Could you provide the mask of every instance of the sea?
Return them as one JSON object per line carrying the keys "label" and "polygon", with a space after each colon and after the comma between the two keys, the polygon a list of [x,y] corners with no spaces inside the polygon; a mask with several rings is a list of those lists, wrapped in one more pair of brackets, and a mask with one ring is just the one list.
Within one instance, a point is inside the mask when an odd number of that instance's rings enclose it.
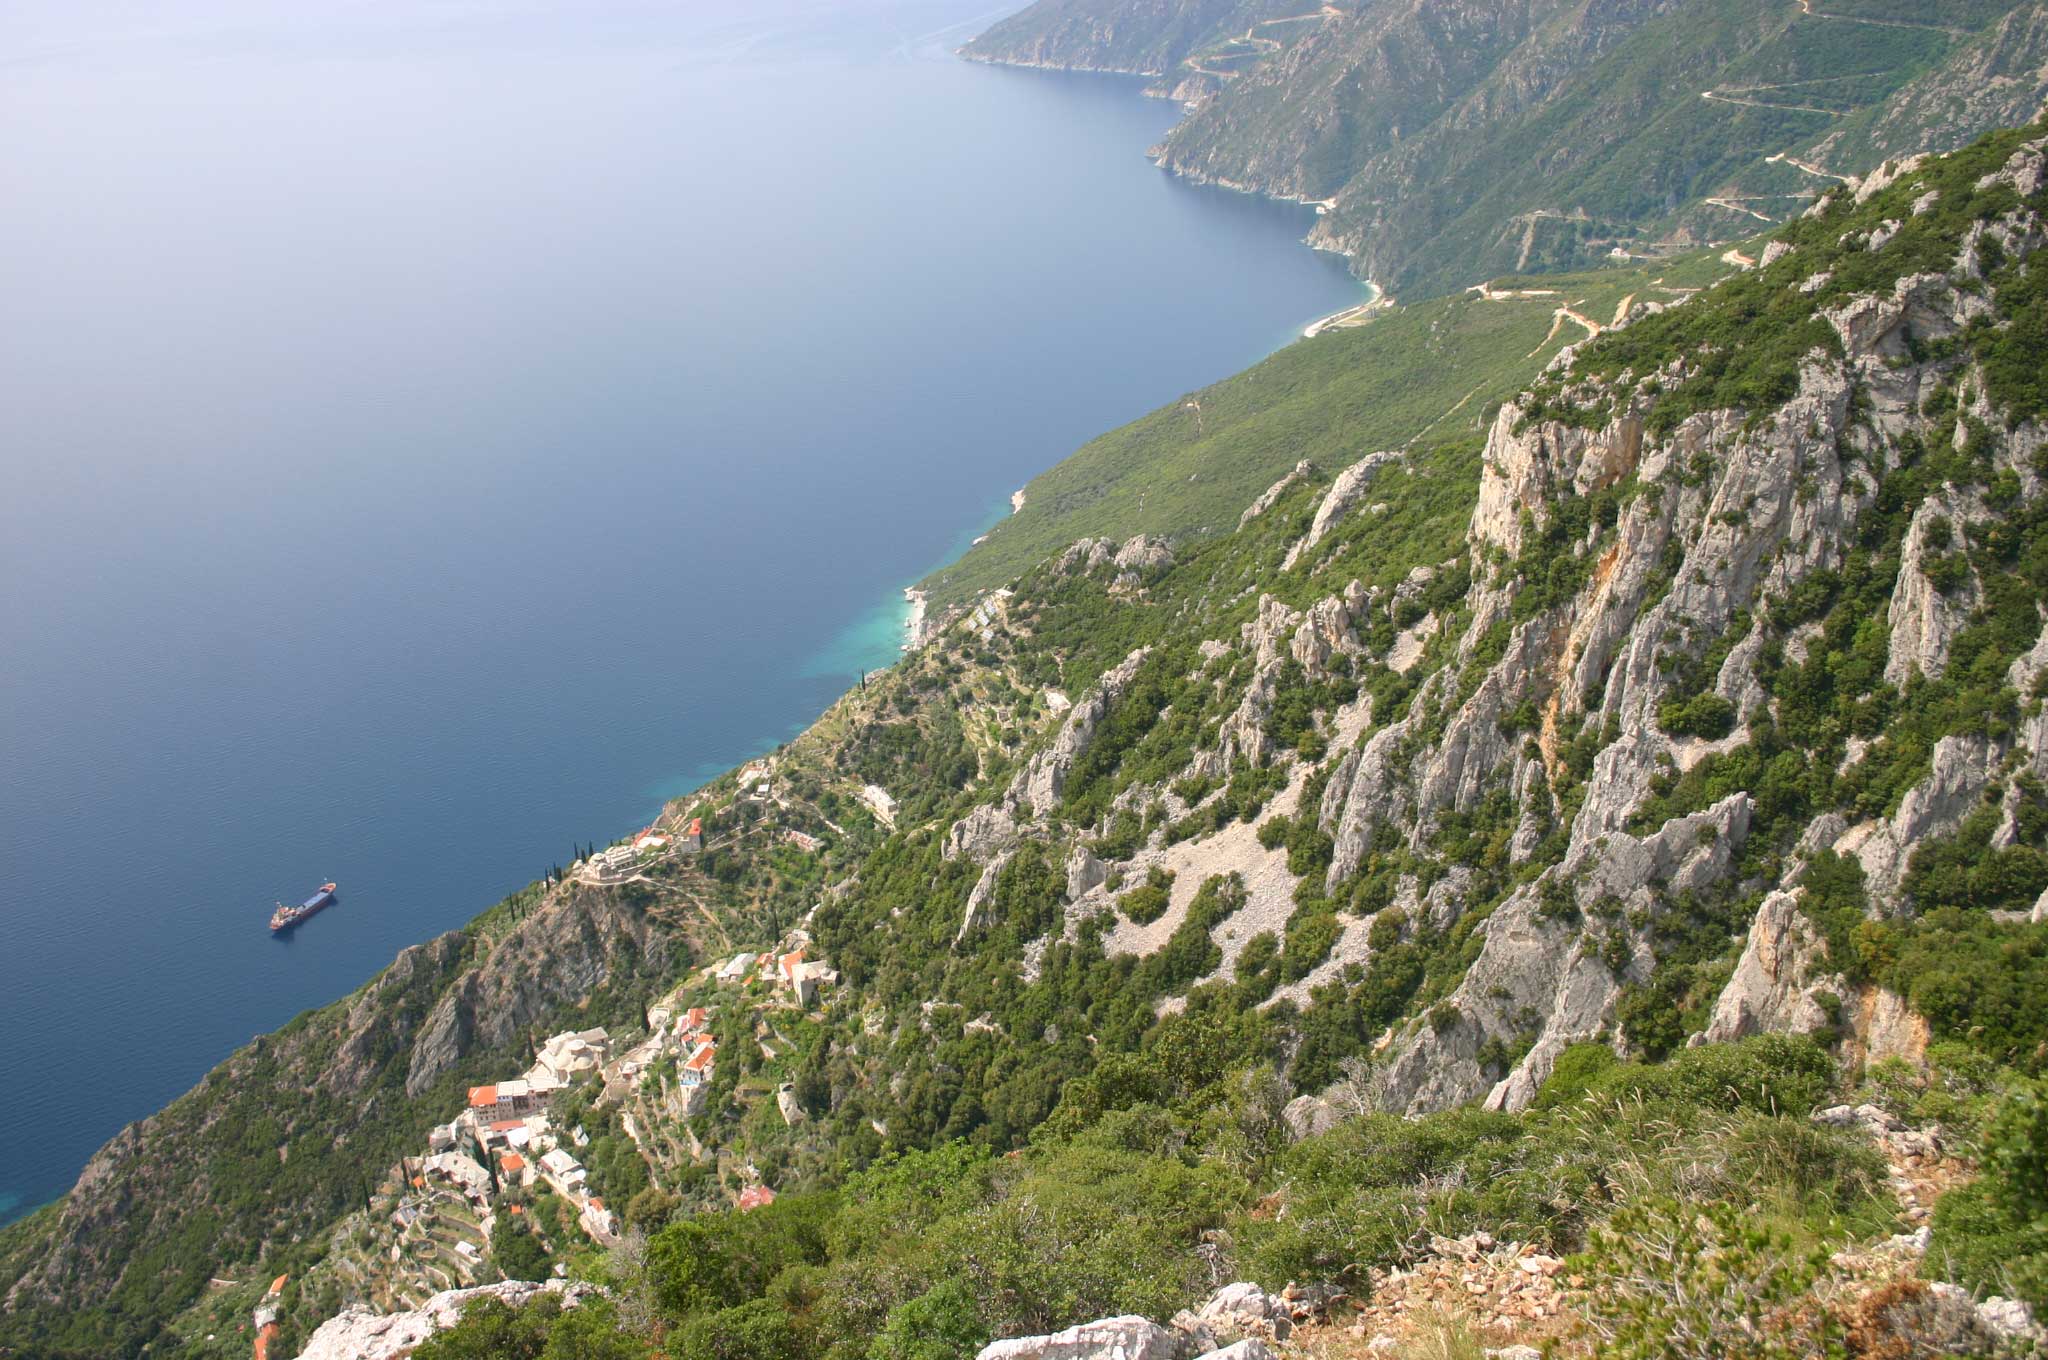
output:
{"label": "sea", "polygon": [[[454,927],[573,852],[643,825],[666,799],[795,734],[862,672],[898,658],[907,586],[1007,512],[1010,492],[1092,436],[1256,360],[1363,293],[1339,262],[1303,247],[1304,210],[1173,181],[1143,157],[1177,115],[1133,80],[970,65],[952,49],[1005,12],[986,0],[8,0],[0,20],[0,790],[0,1218],[59,1196],[101,1142],[185,1090],[239,1043],[359,986],[403,947]],[[283,940],[266,933],[268,912],[335,879],[340,902]]]}

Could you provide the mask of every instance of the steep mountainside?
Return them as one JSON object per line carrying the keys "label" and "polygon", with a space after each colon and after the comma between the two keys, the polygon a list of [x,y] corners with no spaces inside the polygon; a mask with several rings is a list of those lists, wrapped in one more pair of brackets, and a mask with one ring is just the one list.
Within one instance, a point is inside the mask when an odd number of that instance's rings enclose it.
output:
{"label": "steep mountainside", "polygon": [[[770,758],[671,806],[709,830],[704,851],[595,888],[589,863],[402,959],[361,993],[246,1048],[179,1103],[110,1143],[65,1202],[0,1234],[0,1342],[29,1354],[244,1353],[230,1322],[281,1269],[286,1342],[364,1291],[368,1265],[403,1257],[408,1154],[541,1028],[603,1021],[625,1043],[690,1005],[717,1042],[717,1077],[681,1111],[673,1064],[561,1098],[602,1196],[653,1239],[602,1260],[549,1194],[491,1193],[554,1236],[552,1256],[515,1231],[493,1253],[607,1278],[621,1301],[576,1323],[662,1344],[675,1356],[966,1356],[984,1341],[1132,1310],[1164,1319],[1230,1278],[1297,1284],[1311,1314],[1479,1231],[1587,1255],[1585,1315],[1628,1337],[1632,1304],[1599,1293],[1639,1269],[1630,1240],[1727,1230],[1707,1256],[1734,1270],[1779,1249],[1697,1204],[1757,1205],[1828,1248],[1906,1228],[1885,1176],[1927,1173],[1939,1136],[1890,1168],[1853,1124],[1902,1136],[1897,1114],[1806,1116],[1862,1062],[1897,1109],[1978,1129],[1982,1101],[2048,1066],[2048,238],[2048,124],[1836,188],[1720,284],[1622,298],[1594,325],[1554,306],[1546,370],[1468,431],[1448,407],[1442,438],[1319,447],[1205,536],[1090,536],[1021,570]],[[2048,1236],[2022,1196],[2034,1163],[2000,1156],[1935,1224],[1925,1271],[2048,1303]],[[693,968],[697,952],[776,949],[831,961],[835,980],[808,998],[752,968]],[[1735,1290],[1737,1310],[1787,1302],[1819,1277],[1803,1252]],[[2032,1137],[2023,1096],[1986,1145],[2024,1148]],[[1483,296],[1430,321],[1489,323]],[[1550,351],[1567,322],[1598,337]]]}
{"label": "steep mountainside", "polygon": [[25,1334],[37,1342],[21,1354],[129,1354],[214,1277],[258,1261],[286,1269],[310,1236],[362,1200],[392,1162],[418,1145],[428,1125],[461,1099],[462,1089],[523,1054],[532,1032],[573,1018],[620,1019],[636,1016],[649,987],[687,965],[691,953],[674,916],[614,892],[566,886],[525,889],[464,929],[412,948],[356,994],[253,1041],[164,1111],[125,1129],[94,1156],[65,1200],[0,1233],[0,1279],[5,1281],[0,1347]]}
{"label": "steep mountainside", "polygon": [[1958,47],[1940,65],[1907,83],[1882,103],[1852,117],[1822,140],[1811,154],[1822,163],[1843,166],[1872,165],[1885,158],[1945,150],[1954,145],[1957,130],[2017,122],[2025,116],[2031,102],[2048,96],[2048,4],[2021,5]]}
{"label": "steep mountainside", "polygon": [[[1198,55],[1183,67],[1206,81],[1188,116],[1156,151],[1160,164],[1189,178],[1329,204],[1314,239],[1352,255],[1360,272],[1404,296],[1429,296],[1508,271],[1582,267],[1611,257],[1725,240],[1792,216],[1826,184],[1902,152],[1949,149],[1990,128],[2029,120],[2048,94],[2048,37],[2039,3],[1981,0],[1929,9],[1897,0],[1818,6],[1775,0],[1531,0],[1509,5],[1460,0],[1368,0],[1292,26],[1289,41],[1213,70]],[[1009,23],[1037,23],[1038,6]]]}
{"label": "steep mountainside", "polygon": [[1367,313],[1360,322],[1324,328],[1311,343],[1291,345],[1256,366],[1093,441],[1028,484],[1024,505],[961,558],[919,584],[937,606],[955,605],[998,587],[1080,537],[1147,533],[1176,539],[1230,528],[1247,502],[1303,458],[1337,464],[1359,447],[1428,449],[1438,443],[1480,440],[1497,404],[1532,380],[1559,348],[1610,322],[1619,306],[1635,299],[1676,300],[1733,268],[1708,255],[1541,280]]}
{"label": "steep mountainside", "polygon": [[1300,7],[1285,0],[1112,0],[1048,0],[995,25],[961,49],[968,59],[1015,65],[1158,76],[1175,71],[1191,54],[1253,31],[1255,25],[1295,12]]}

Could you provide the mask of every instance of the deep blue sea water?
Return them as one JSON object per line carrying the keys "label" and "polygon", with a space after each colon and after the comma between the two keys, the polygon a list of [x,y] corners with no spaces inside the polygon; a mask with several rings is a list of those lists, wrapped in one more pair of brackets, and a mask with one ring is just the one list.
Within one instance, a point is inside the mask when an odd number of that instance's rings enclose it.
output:
{"label": "deep blue sea water", "polygon": [[[797,731],[860,671],[897,654],[901,587],[959,550],[1025,480],[1094,434],[1256,359],[1307,321],[1360,296],[1338,265],[1297,244],[1306,220],[1292,210],[1171,182],[1141,157],[1174,116],[1127,81],[994,70],[957,61],[949,49],[1001,13],[1002,0],[292,0],[12,0],[0,22],[0,782],[0,1217],[59,1194],[102,1140],[179,1093],[235,1045],[357,985],[405,945],[457,925],[584,841],[622,834],[673,794]],[[334,877],[343,901],[283,943],[262,928],[274,898],[295,899]]]}

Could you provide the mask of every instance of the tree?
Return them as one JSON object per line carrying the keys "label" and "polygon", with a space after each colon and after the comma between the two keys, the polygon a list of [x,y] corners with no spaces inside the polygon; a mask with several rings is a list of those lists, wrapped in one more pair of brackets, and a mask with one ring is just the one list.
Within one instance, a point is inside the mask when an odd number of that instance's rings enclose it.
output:
{"label": "tree", "polygon": [[989,1340],[989,1332],[976,1313],[972,1292],[958,1279],[947,1279],[924,1294],[894,1308],[868,1351],[868,1360],[950,1360],[975,1353]]}
{"label": "tree", "polygon": [[676,1360],[802,1360],[807,1353],[787,1315],[772,1301],[760,1299],[694,1318],[682,1328],[675,1349]]}
{"label": "tree", "polygon": [[515,1280],[544,1281],[550,1276],[551,1266],[547,1252],[521,1215],[512,1213],[508,1210],[498,1215],[492,1231],[491,1242],[493,1259],[506,1278]]}
{"label": "tree", "polygon": [[596,1297],[575,1308],[564,1308],[558,1295],[543,1293],[516,1310],[497,1298],[482,1298],[469,1305],[456,1325],[429,1338],[413,1354],[417,1360],[644,1360],[649,1350],[645,1343],[620,1326],[620,1319],[611,1301]]}

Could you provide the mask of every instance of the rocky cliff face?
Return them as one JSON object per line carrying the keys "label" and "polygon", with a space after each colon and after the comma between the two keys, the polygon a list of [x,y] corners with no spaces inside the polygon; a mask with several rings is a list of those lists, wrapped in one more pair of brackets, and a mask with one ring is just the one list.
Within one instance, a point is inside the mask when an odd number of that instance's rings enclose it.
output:
{"label": "rocky cliff face", "polygon": [[[1370,589],[1329,569],[1400,455],[1375,453],[1334,477],[1276,561],[1296,603],[1261,593],[1238,633],[1202,642],[1200,676],[1237,664],[1242,688],[1177,777],[1123,790],[1115,804],[1162,825],[1199,823],[1205,788],[1271,766],[1288,775],[1275,811],[1327,838],[1327,860],[1292,862],[1294,913],[1243,829],[1153,836],[1120,864],[1070,844],[1087,871],[1068,880],[1078,913],[1114,906],[1104,883],[1169,869],[1180,885],[1159,921],[1118,924],[1110,947],[1148,956],[1181,927],[1200,874],[1235,871],[1249,886],[1242,913],[1212,927],[1229,982],[1248,936],[1331,913],[1326,954],[1280,997],[1362,1006],[1382,961],[1457,946],[1426,1009],[1391,1024],[1373,1041],[1379,1102],[1411,1113],[1473,1102],[1522,1109],[1570,1044],[1602,1040],[1633,1051],[1775,1031],[1838,1033],[1866,1057],[1925,1048],[1927,1025],[1829,946],[1808,868],[1844,865],[1870,918],[1909,919],[1928,904],[1915,858],[1981,825],[1991,848],[2033,845],[2048,744],[2037,695],[2048,645],[2034,586],[2000,587],[2042,501],[2044,428],[2027,370],[2035,315],[2021,299],[2043,239],[2043,140],[2037,128],[1950,160],[1897,163],[1821,205],[1767,252],[1761,270],[1672,310],[1639,305],[1604,342],[1564,354],[1536,390],[1501,410],[1487,438],[1462,561],[1418,565],[1396,590]],[[1108,673],[1015,780],[1002,841],[1068,837],[1054,816],[1072,763],[1117,712],[1144,651]],[[1343,673],[1382,676],[1377,693],[1315,715],[1320,740],[1296,751],[1274,739],[1287,696]],[[1685,1004],[1673,980],[1703,941],[1732,961],[1712,993]],[[1298,468],[1246,512],[1238,533],[1255,533],[1314,473]],[[1431,582],[1461,574],[1472,583],[1448,618],[1415,619]],[[1756,344],[1760,325],[1779,339],[1768,370],[1732,370],[1730,345]],[[1080,544],[1062,569],[1113,574],[1108,544]],[[952,832],[963,845],[985,838],[971,818]],[[1959,717],[1981,704],[2007,715],[1989,723]]]}
{"label": "rocky cliff face", "polygon": [[[1657,967],[1659,918],[1677,902],[1741,880],[1746,891],[1799,881],[1804,858],[1824,850],[1859,863],[1874,913],[1912,912],[1904,875],[1916,848],[1954,833],[1986,797],[2014,798],[2012,780],[2048,771],[2036,718],[2010,731],[1943,735],[1891,806],[1862,816],[1829,808],[1773,809],[1772,847],[1737,866],[1767,790],[1751,786],[1665,821],[1670,786],[1788,721],[1774,653],[1799,641],[1802,600],[1883,542],[1876,520],[1925,450],[1976,447],[1968,483],[1927,484],[1893,551],[1884,684],[1906,692],[1944,674],[1959,634],[1986,617],[1974,567],[1959,561],[1928,581],[1935,555],[1997,532],[1979,488],[1996,483],[2007,506],[2040,494],[2043,426],[1994,403],[1984,371],[1954,357],[1924,358],[1973,326],[2012,325],[1985,291],[1979,236],[1994,235],[2008,260],[2033,254],[2042,242],[2037,187],[2026,202],[1969,231],[1937,268],[1904,268],[1883,287],[1818,307],[1834,339],[1801,355],[1790,395],[1773,409],[1703,409],[1649,433],[1657,399],[1687,383],[1696,356],[1677,357],[1656,372],[1584,379],[1573,395],[1606,412],[1598,421],[1546,419],[1527,405],[1504,408],[1490,438],[1471,533],[1472,619],[1458,645],[1462,700],[1449,688],[1453,667],[1337,771],[1318,814],[1336,842],[1330,884],[1350,877],[1387,838],[1426,858],[1443,817],[1476,812],[1493,791],[1513,790],[1520,818],[1568,836],[1565,858],[1507,897],[1473,933],[1485,941],[1461,984],[1429,1023],[1393,1041],[1391,1100],[1428,1109],[1481,1096],[1512,1109],[1526,1103],[1565,1044],[1617,1031],[1616,1001]],[[1818,993],[1848,994],[1796,912],[1796,887],[1765,896],[1708,1036],[1826,1027]],[[1621,489],[1610,524],[1592,523],[1570,550],[1588,578],[1566,603],[1530,613],[1530,542],[1573,500]],[[2040,139],[2019,143],[1974,186],[1988,215],[2003,186],[2034,186]],[[1558,744],[1569,731],[1599,733],[1588,777],[1576,789]],[[1790,287],[1825,271],[1816,244],[1781,253],[1774,267]],[[1794,758],[1870,762],[1900,735],[1883,732],[1847,748],[1793,752]],[[1673,703],[1699,704],[1708,695],[1727,731],[1690,732]],[[1498,1081],[1474,1059],[1489,1041],[1528,1052]],[[1541,715],[1537,731],[1520,741],[1503,730],[1502,715],[1524,701]],[[2038,642],[2004,676],[2010,693],[2032,693]],[[1887,192],[1900,201],[1937,192],[1907,172]],[[1862,254],[1890,247],[1844,230]],[[1517,837],[1512,857],[1532,853],[1534,837]],[[1936,392],[1968,394],[1933,411]],[[1491,641],[1501,658],[1478,671]]]}
{"label": "rocky cliff face", "polygon": [[[2039,268],[2048,231],[2048,128],[2038,125],[1840,188],[1780,234],[1755,269],[1669,306],[1636,301],[1600,339],[1570,350],[1472,440],[1356,454],[1340,469],[1298,465],[1214,538],[1082,540],[1025,575],[998,602],[955,619],[777,755],[765,795],[725,787],[730,877],[747,878],[789,843],[771,821],[811,806],[845,852],[815,859],[773,911],[749,896],[731,925],[771,940],[798,916],[843,980],[816,1018],[829,1061],[815,1121],[849,1141],[808,1155],[973,1135],[1020,1144],[1104,1055],[1139,1053],[1155,1023],[1180,1011],[1256,1031],[1279,1108],[1314,1128],[1317,1094],[1342,1073],[1350,1104],[1417,1113],[1475,1101],[1520,1110],[1575,1043],[1649,1056],[1760,1031],[1825,1031],[1854,1055],[1910,1054],[1973,1020],[1953,987],[1919,996],[1858,941],[1897,942],[1933,911],[1980,933],[2042,915],[2048,883],[2048,390]],[[252,1044],[170,1108],[113,1139],[61,1206],[0,1239],[7,1318],[61,1321],[109,1298],[80,1353],[134,1350],[122,1316],[158,1319],[218,1267],[306,1237],[360,1205],[362,1184],[455,1109],[464,1083],[502,1074],[536,1026],[637,1021],[644,991],[679,980],[706,878],[534,891],[401,958],[363,991]],[[890,828],[859,819],[860,793],[884,781],[901,814]],[[719,1135],[743,1140],[783,1121],[731,1118]]]}
{"label": "rocky cliff face", "polygon": [[1162,166],[1197,181],[1326,204],[1311,240],[1352,256],[1360,273],[1407,297],[1459,288],[1502,272],[1596,264],[1612,253],[1731,238],[1792,215],[1833,179],[1907,152],[1950,149],[1987,130],[2028,120],[2048,94],[2048,26],[2039,0],[1971,10],[1934,25],[1902,10],[1879,23],[1760,0],[1547,0],[1505,6],[1473,0],[1409,0],[1322,9],[1301,5],[1284,29],[1246,25],[1239,42],[1178,44],[1139,35],[1198,31],[1214,16],[1202,5],[1132,7],[1123,0],[1044,0],[969,46],[970,56],[1003,51],[1031,64],[1128,66],[1130,52],[1143,51],[1191,111],[1154,152]]}
{"label": "rocky cliff face", "polygon": [[[4,1309],[6,1314],[71,1313],[112,1296],[138,1315],[204,1280],[217,1263],[252,1261],[269,1246],[300,1238],[361,1203],[362,1193],[401,1152],[413,1153],[427,1126],[458,1109],[462,1084],[526,1062],[525,1040],[536,1026],[588,1015],[579,1007],[611,996],[635,1016],[634,986],[671,975],[683,957],[681,936],[610,890],[564,887],[521,894],[474,926],[407,949],[367,987],[239,1050],[195,1088],[158,1114],[127,1127],[97,1153],[40,1232],[10,1242]],[[98,1344],[111,1355],[132,1344],[112,1334]]]}
{"label": "rocky cliff face", "polygon": [[1051,0],[1045,0],[987,30],[962,48],[962,55],[977,61],[1054,69],[1157,76],[1177,70],[1193,51],[1246,32],[1252,25],[1298,10],[1284,0]]}

